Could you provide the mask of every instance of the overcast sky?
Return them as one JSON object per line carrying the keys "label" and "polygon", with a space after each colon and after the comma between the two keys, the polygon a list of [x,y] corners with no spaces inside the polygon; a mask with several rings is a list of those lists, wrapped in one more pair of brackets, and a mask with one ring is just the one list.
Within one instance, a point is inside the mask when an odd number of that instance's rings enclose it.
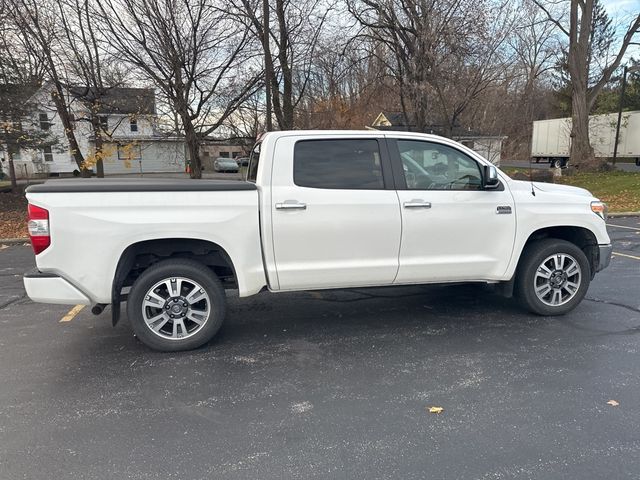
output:
{"label": "overcast sky", "polygon": [[[607,11],[612,18],[620,24],[619,29],[620,35],[624,34],[624,29],[630,22],[632,18],[640,12],[640,0],[602,0]],[[636,60],[640,60],[640,46],[630,46],[627,52],[626,58],[634,57]],[[640,43],[640,34],[636,34],[636,41]]]}

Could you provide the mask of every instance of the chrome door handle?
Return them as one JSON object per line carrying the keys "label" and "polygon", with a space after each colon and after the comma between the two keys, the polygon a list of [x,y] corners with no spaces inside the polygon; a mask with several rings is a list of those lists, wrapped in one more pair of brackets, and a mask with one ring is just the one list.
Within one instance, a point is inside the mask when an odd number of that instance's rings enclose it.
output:
{"label": "chrome door handle", "polygon": [[285,202],[283,203],[277,203],[275,204],[275,208],[279,210],[306,210],[307,206],[305,203],[301,203]]}
{"label": "chrome door handle", "polygon": [[431,208],[431,203],[420,200],[411,200],[411,201],[403,203],[403,207],[406,208],[423,208],[427,209]]}

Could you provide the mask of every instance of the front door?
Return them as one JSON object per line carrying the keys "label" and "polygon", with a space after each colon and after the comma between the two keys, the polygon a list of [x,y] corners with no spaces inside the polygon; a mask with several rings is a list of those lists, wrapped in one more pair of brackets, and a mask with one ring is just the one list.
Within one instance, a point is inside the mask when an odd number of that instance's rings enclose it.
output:
{"label": "front door", "polygon": [[400,212],[397,196],[391,181],[390,166],[383,138],[334,138],[311,137],[307,139],[298,137],[280,137],[276,145],[272,181],[272,216],[274,255],[280,290],[344,287],[391,284],[397,274],[401,227]]}
{"label": "front door", "polygon": [[402,165],[395,170],[401,172],[401,188],[398,193],[402,215],[402,238],[399,260],[399,270],[395,283],[414,283],[448,281],[499,280],[506,270],[512,253],[516,227],[514,202],[510,191],[502,184],[496,189],[482,189],[482,164],[460,149],[435,141],[398,139],[389,141],[392,161]]}

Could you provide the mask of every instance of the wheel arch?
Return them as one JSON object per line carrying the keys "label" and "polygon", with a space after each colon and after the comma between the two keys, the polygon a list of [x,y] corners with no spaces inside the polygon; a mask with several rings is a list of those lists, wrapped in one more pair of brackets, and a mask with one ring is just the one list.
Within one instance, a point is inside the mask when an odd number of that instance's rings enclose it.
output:
{"label": "wheel arch", "polygon": [[591,271],[591,279],[595,274],[599,259],[599,253],[597,237],[591,230],[585,227],[575,225],[569,226],[564,225],[560,226],[552,226],[540,228],[531,233],[522,247],[519,254],[517,265],[519,266],[522,260],[522,256],[527,246],[536,241],[547,238],[553,238],[567,241],[577,246],[584,252],[588,259]]}
{"label": "wheel arch", "polygon": [[133,284],[136,278],[151,265],[168,258],[185,258],[194,259],[211,268],[212,272],[217,275],[225,288],[235,288],[239,285],[236,269],[230,256],[222,246],[212,241],[190,238],[164,238],[158,239],[142,240],[131,244],[124,249],[119,258],[112,283],[111,299],[112,303],[112,325],[116,325],[120,318],[120,303],[127,298],[122,293],[122,289]]}

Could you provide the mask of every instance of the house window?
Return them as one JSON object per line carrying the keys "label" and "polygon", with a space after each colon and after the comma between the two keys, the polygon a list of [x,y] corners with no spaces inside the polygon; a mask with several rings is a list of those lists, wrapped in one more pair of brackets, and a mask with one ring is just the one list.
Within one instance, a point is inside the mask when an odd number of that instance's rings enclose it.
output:
{"label": "house window", "polygon": [[42,148],[43,156],[43,158],[45,162],[53,162],[53,156],[52,147],[50,146],[46,146]]}
{"label": "house window", "polygon": [[105,131],[108,130],[108,117],[106,116],[100,116],[99,118],[100,128]]}
{"label": "house window", "polygon": [[39,121],[40,129],[46,131],[50,129],[51,123],[49,122],[48,115],[47,113],[40,113],[39,116]]}
{"label": "house window", "polygon": [[138,132],[138,126],[137,119],[133,118],[131,118],[130,121],[130,131],[133,132]]}
{"label": "house window", "polygon": [[219,153],[219,157],[222,158],[230,158],[230,152],[226,151],[220,151]]}
{"label": "house window", "polygon": [[125,145],[118,145],[118,159],[127,161],[136,160],[141,160],[142,156],[141,149],[140,145],[127,144]]}

